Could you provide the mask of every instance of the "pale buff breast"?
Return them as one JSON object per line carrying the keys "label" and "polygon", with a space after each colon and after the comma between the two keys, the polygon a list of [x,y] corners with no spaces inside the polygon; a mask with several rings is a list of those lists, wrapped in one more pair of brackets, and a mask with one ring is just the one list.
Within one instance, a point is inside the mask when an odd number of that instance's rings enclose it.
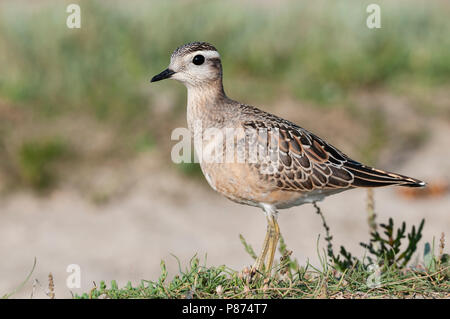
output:
{"label": "pale buff breast", "polygon": [[[254,168],[245,163],[202,163],[201,165],[204,176],[212,188],[233,201],[254,206],[261,206],[261,204],[269,204],[279,208],[285,208],[309,202],[313,199],[311,196],[300,192],[285,191],[276,188],[276,182],[273,182]],[[316,200],[321,200],[323,195],[319,193],[313,198]]]}

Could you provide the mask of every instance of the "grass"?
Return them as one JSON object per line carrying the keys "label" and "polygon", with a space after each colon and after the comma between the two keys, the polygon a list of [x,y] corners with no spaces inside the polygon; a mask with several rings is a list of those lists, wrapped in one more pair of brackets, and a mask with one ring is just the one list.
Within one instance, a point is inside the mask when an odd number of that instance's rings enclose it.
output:
{"label": "grass", "polygon": [[[225,266],[214,267],[206,266],[206,256],[204,265],[200,264],[199,258],[194,257],[184,271],[180,268],[179,272],[172,280],[168,280],[169,275],[165,267],[164,261],[161,262],[161,275],[156,281],[142,280],[139,285],[133,287],[130,282],[124,287],[119,287],[114,280],[109,286],[103,281],[96,287],[76,298],[110,298],[114,299],[135,298],[179,298],[183,299],[200,298],[331,298],[449,298],[450,280],[449,282],[450,265],[445,266],[430,274],[426,269],[419,270],[410,268],[401,270],[394,267],[389,267],[384,270],[380,278],[381,284],[377,287],[371,287],[368,279],[374,273],[361,265],[348,269],[342,273],[330,266],[325,264],[319,269],[309,264],[294,271],[282,260],[275,270],[275,276],[271,277],[254,275],[249,268],[239,271],[232,270]],[[288,260],[285,252],[284,258]]]}
{"label": "grass", "polygon": [[62,159],[66,152],[65,145],[60,139],[49,139],[47,140],[28,141],[22,144],[19,150],[18,169],[23,182],[41,190],[48,188],[54,181],[54,176],[53,171],[55,162],[56,162]]}
{"label": "grass", "polygon": [[284,89],[292,95],[325,103],[344,96],[349,90],[367,87],[388,86],[406,78],[429,84],[448,83],[450,76],[450,41],[447,36],[450,26],[440,1],[429,3],[417,1],[413,7],[381,1],[384,25],[382,29],[370,30],[365,25],[365,8],[370,2],[320,3],[313,5],[292,1],[283,6],[267,7],[252,4],[240,5],[234,2],[225,4],[220,1],[193,1],[182,3],[155,1],[148,2],[138,1],[128,6],[106,7],[102,1],[81,1],[83,28],[73,31],[64,26],[66,2],[59,2],[55,4],[45,3],[38,7],[28,8],[19,5],[3,4],[0,28],[0,60],[5,67],[0,78],[0,95],[14,102],[29,104],[45,113],[52,114],[79,108],[91,110],[100,119],[114,117],[126,121],[140,114],[151,101],[143,87],[149,78],[168,64],[170,52],[179,45],[195,39],[201,39],[214,43],[222,53],[226,70],[227,87],[244,97],[276,98],[276,91]]}
{"label": "grass", "polygon": [[[141,280],[137,286],[129,282],[121,288],[114,279],[108,285],[105,281],[95,282],[89,291],[72,297],[79,299],[137,299],[156,298],[199,299],[237,299],[244,298],[269,299],[292,298],[298,299],[313,298],[338,298],[342,299],[379,298],[450,298],[450,257],[445,251],[445,236],[443,232],[438,242],[425,243],[423,253],[417,251],[419,242],[422,238],[424,220],[417,227],[413,225],[408,233],[404,222],[397,228],[391,218],[387,224],[376,223],[373,196],[368,192],[367,204],[368,221],[370,228],[369,243],[359,243],[367,249],[363,257],[355,257],[342,246],[338,255],[333,250],[331,231],[320,208],[315,204],[316,211],[322,220],[325,234],[326,249],[321,249],[320,234],[317,239],[318,267],[307,262],[301,266],[281,235],[278,248],[281,257],[275,261],[271,275],[265,272],[258,272],[250,267],[237,271],[224,265],[218,266],[207,265],[207,255],[202,260],[195,255],[187,265],[182,265],[179,259],[174,256],[178,263],[178,273],[169,276],[164,259],[160,262],[161,272],[157,280]],[[32,269],[23,282],[10,293],[6,294],[1,298],[7,299],[23,288],[32,275],[36,263],[35,259]],[[53,276],[50,272],[47,293],[51,299],[57,298]],[[257,257],[254,250],[241,234],[240,239],[245,250],[254,261]]]}
{"label": "grass", "polygon": [[[302,267],[296,259],[291,259],[292,251],[288,250],[284,239],[280,237],[279,250],[282,258],[275,264],[272,276],[258,272],[246,266],[241,272],[231,269],[224,265],[217,267],[207,266],[205,257],[202,264],[196,255],[183,270],[178,258],[179,272],[170,280],[164,261],[161,261],[161,275],[156,281],[144,280],[137,286],[133,286],[130,281],[125,287],[119,287],[114,280],[108,286],[104,281],[87,292],[74,298],[92,299],[103,298],[113,299],[170,298],[188,299],[221,298],[229,299],[242,298],[271,299],[294,298],[450,298],[450,260],[448,255],[444,253],[444,234],[442,234],[437,254],[433,242],[433,248],[426,242],[422,263],[416,260],[413,264],[407,265],[417,247],[417,243],[421,238],[423,221],[417,229],[413,226],[407,237],[407,248],[402,252],[400,246],[405,244],[405,224],[395,231],[392,220],[386,225],[380,223],[379,227],[385,229],[386,240],[377,232],[372,232],[370,244],[361,243],[371,256],[365,256],[360,259],[353,257],[341,246],[342,255],[335,256],[332,246],[332,237],[321,210],[316,206],[317,212],[322,218],[326,234],[327,250],[320,253],[318,237],[317,248],[321,267],[315,267],[308,263]],[[246,243],[244,237],[239,235],[247,253],[254,259],[257,257],[252,247]],[[346,263],[341,261],[340,257],[347,259]]]}

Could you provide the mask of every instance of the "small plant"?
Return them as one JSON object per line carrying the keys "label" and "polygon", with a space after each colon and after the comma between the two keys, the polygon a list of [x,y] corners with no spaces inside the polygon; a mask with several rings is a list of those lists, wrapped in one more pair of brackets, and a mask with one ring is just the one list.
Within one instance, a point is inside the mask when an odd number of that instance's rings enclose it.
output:
{"label": "small plant", "polygon": [[[446,298],[450,297],[448,290],[449,278],[445,272],[449,268],[442,268],[431,277],[428,273],[413,271],[401,271],[393,265],[385,267],[380,287],[374,288],[367,285],[368,277],[372,274],[361,263],[355,264],[341,272],[324,264],[321,270],[308,263],[304,266],[300,266],[297,260],[291,258],[293,252],[286,248],[285,242],[281,238],[279,250],[282,255],[272,277],[264,274],[256,276],[249,266],[240,271],[232,270],[223,265],[218,267],[212,266],[206,266],[206,257],[204,265],[195,255],[191,260],[184,271],[179,263],[179,272],[171,277],[166,268],[165,262],[161,260],[161,274],[157,280],[142,280],[134,285],[130,282],[121,288],[114,279],[108,286],[103,280],[98,287],[94,282],[94,287],[87,292],[73,297],[88,299],[168,298],[190,299],[213,298],[224,298],[228,299],[243,298],[271,299],[288,298],[367,298],[371,297],[386,298],[413,298],[417,296],[424,298]],[[251,256],[253,249],[241,236],[245,249]]]}
{"label": "small plant", "polygon": [[66,146],[60,139],[48,139],[50,140],[39,141],[35,140],[26,142],[22,144],[18,152],[18,163],[19,173],[23,181],[36,189],[41,190],[49,187],[54,181],[54,173],[52,172],[53,164],[65,154],[66,150]]}
{"label": "small plant", "polygon": [[[292,251],[288,249],[284,239],[280,235],[279,248],[281,258],[276,262],[271,274],[264,273],[258,274],[249,266],[240,271],[232,270],[224,265],[217,267],[208,267],[200,264],[200,260],[195,255],[190,262],[184,271],[178,259],[179,271],[170,281],[164,260],[161,264],[161,275],[156,281],[143,280],[135,287],[129,282],[125,287],[119,288],[116,282],[112,281],[109,288],[102,280],[99,287],[95,285],[89,292],[75,298],[175,298],[186,299],[209,298],[258,298],[367,298],[371,297],[386,298],[449,298],[450,265],[448,255],[444,253],[444,235],[441,236],[437,253],[435,253],[435,245],[426,244],[424,258],[425,268],[418,265],[410,268],[406,267],[413,255],[422,236],[424,219],[417,228],[413,226],[410,232],[406,234],[406,224],[402,223],[401,228],[395,228],[392,218],[387,224],[376,224],[373,217],[369,244],[361,243],[367,250],[371,256],[361,259],[356,258],[341,245],[339,254],[334,254],[330,230],[320,209],[316,204],[317,213],[321,216],[326,233],[327,248],[324,257],[319,253],[321,267],[316,267],[307,262],[305,266],[300,266],[297,260],[292,257]],[[254,250],[241,234],[240,239],[246,251],[253,260],[257,258]],[[378,272],[379,278],[371,284],[370,280]],[[409,240],[404,250],[405,239]],[[374,268],[374,264],[382,267]],[[376,229],[383,230],[381,234]]]}
{"label": "small plant", "polygon": [[[392,218],[389,219],[388,224],[381,224],[377,225],[372,221],[370,237],[369,243],[359,243],[373,256],[367,256],[367,261],[362,261],[355,257],[341,245],[339,254],[335,255],[331,240],[330,230],[319,207],[315,204],[317,214],[321,215],[326,234],[325,240],[327,241],[327,254],[331,262],[338,270],[343,271],[357,264],[361,264],[365,267],[375,264],[381,265],[394,266],[398,268],[402,268],[406,266],[417,249],[417,245],[422,237],[422,232],[425,221],[423,218],[417,229],[414,225],[411,230],[407,235],[408,242],[406,247],[403,251],[401,247],[405,238],[406,224],[404,221],[399,229],[394,229],[394,223]],[[379,227],[385,230],[381,235],[377,228]]]}
{"label": "small plant", "polygon": [[[434,239],[431,246],[428,242],[425,245],[423,258],[424,262],[424,266],[427,272],[432,273],[437,273],[437,277],[434,279],[441,280],[443,275],[444,276],[450,277],[450,270],[448,269],[450,264],[450,258],[448,254],[444,253],[445,241],[445,236],[442,232],[439,244],[439,250],[438,254],[435,254],[435,246]],[[441,269],[447,269],[447,272],[442,274],[440,272]]]}
{"label": "small plant", "polygon": [[402,241],[405,237],[406,225],[405,221],[401,224],[403,225],[395,231],[393,220],[394,219],[390,218],[388,224],[382,224],[378,225],[384,230],[385,237],[377,231],[371,233],[371,238],[369,244],[361,243],[359,244],[368,250],[376,259],[375,260],[369,256],[367,258],[370,264],[379,263],[381,262],[388,265],[395,265],[399,268],[405,267],[408,263],[414,253],[417,249],[417,244],[422,237],[422,232],[425,220],[423,218],[417,229],[414,225],[411,230],[407,235],[408,241],[407,247],[402,251],[401,249]]}
{"label": "small plant", "polygon": [[22,289],[27,283],[31,277],[35,269],[37,261],[36,257],[35,256],[32,268],[22,283],[11,292],[3,295],[4,296],[0,295],[0,299],[7,299],[11,297]]}

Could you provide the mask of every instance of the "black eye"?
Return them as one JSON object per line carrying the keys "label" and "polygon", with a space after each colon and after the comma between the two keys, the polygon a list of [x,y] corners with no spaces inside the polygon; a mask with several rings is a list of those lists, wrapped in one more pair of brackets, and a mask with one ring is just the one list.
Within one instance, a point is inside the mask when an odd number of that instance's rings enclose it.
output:
{"label": "black eye", "polygon": [[193,59],[192,63],[193,62],[196,65],[200,65],[204,63],[205,59],[203,55],[196,55]]}

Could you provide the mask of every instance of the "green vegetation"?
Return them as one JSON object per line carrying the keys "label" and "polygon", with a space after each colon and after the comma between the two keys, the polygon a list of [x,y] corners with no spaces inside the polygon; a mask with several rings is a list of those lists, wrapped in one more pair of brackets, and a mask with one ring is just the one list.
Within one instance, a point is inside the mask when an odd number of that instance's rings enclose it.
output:
{"label": "green vegetation", "polygon": [[450,285],[450,264],[441,262],[438,270],[419,266],[415,268],[398,268],[392,265],[384,267],[380,274],[380,282],[378,286],[372,286],[371,278],[376,270],[364,266],[360,263],[348,268],[341,272],[332,266],[324,262],[321,268],[316,268],[309,264],[300,267],[297,262],[291,260],[290,253],[282,242],[280,249],[283,255],[273,277],[255,274],[248,267],[239,272],[225,266],[213,267],[206,266],[206,256],[205,263],[201,266],[199,258],[193,257],[186,269],[180,271],[172,280],[168,280],[169,275],[165,267],[164,261],[161,262],[161,275],[156,281],[142,280],[139,285],[133,286],[130,281],[125,287],[119,287],[114,280],[109,286],[102,280],[99,286],[75,298],[110,298],[114,299],[133,298],[271,298],[448,298]]}
{"label": "green vegetation", "polygon": [[49,140],[29,141],[24,143],[19,150],[18,169],[23,182],[41,190],[49,187],[54,180],[54,176],[52,173],[52,169],[54,169],[54,165],[57,160],[61,159],[65,152],[65,144],[58,139],[51,139]]}
{"label": "green vegetation", "polygon": [[352,269],[343,274],[338,273],[332,269],[323,270],[315,269],[309,266],[294,274],[292,278],[288,276],[281,276],[272,279],[261,277],[254,280],[248,270],[237,273],[228,269],[224,266],[217,267],[210,267],[200,266],[198,259],[194,258],[186,271],[175,277],[172,281],[168,282],[163,267],[161,277],[155,282],[143,280],[140,285],[133,287],[130,282],[124,288],[119,288],[113,280],[109,287],[102,281],[100,286],[76,298],[110,298],[115,299],[138,298],[244,298],[333,298],[448,298],[449,283],[435,280],[442,272],[431,273],[411,271],[401,272],[389,269],[383,273],[382,280],[383,284],[377,288],[371,288],[367,286],[367,279],[373,272],[358,268]]}
{"label": "green vegetation", "polygon": [[[317,213],[321,216],[326,233],[327,249],[327,254],[330,263],[338,270],[343,272],[347,269],[362,263],[366,269],[371,265],[377,264],[378,266],[400,268],[406,267],[417,248],[418,243],[422,237],[422,232],[425,221],[423,218],[417,229],[414,225],[410,232],[405,237],[406,225],[404,221],[401,227],[395,230],[393,219],[390,218],[388,224],[380,224],[379,227],[385,230],[381,235],[377,230],[377,226],[375,222],[375,215],[371,214],[373,207],[369,206],[368,209],[369,217],[368,221],[371,228],[370,239],[370,243],[360,243],[372,256],[367,256],[365,262],[360,260],[347,251],[342,245],[340,248],[340,253],[336,255],[333,249],[332,238],[329,227],[326,223],[325,219],[319,207],[314,203]],[[402,251],[402,240],[407,237],[408,241],[406,248]],[[370,194],[368,200],[373,202],[373,198]],[[448,256],[440,256],[446,260],[447,261]]]}
{"label": "green vegetation", "polygon": [[13,296],[24,287],[26,283],[30,280],[31,276],[33,273],[35,269],[36,265],[36,259],[35,257],[31,270],[27,276],[21,284],[15,289],[11,292],[4,295],[0,297],[0,299],[7,299]]}
{"label": "green vegetation", "polygon": [[[194,256],[184,271],[179,261],[179,273],[170,280],[164,261],[161,261],[161,274],[157,281],[142,280],[138,286],[133,286],[130,281],[125,287],[119,288],[115,280],[108,286],[103,280],[89,292],[75,298],[110,298],[114,299],[133,298],[300,298],[448,298],[450,285],[450,258],[444,252],[444,236],[441,237],[438,254],[426,243],[422,263],[416,262],[411,267],[407,265],[417,247],[423,227],[423,221],[416,230],[415,226],[408,235],[405,250],[401,252],[400,246],[404,244],[406,226],[404,222],[399,229],[395,229],[391,218],[388,224],[379,224],[385,231],[386,239],[377,232],[371,234],[370,243],[361,243],[367,250],[370,256],[359,259],[351,255],[345,248],[341,246],[341,255],[335,256],[332,247],[332,241],[327,224],[323,218],[326,233],[327,252],[320,253],[318,240],[318,253],[321,267],[317,268],[308,263],[304,266],[299,265],[298,261],[291,258],[292,252],[288,250],[283,238],[280,238],[279,251],[282,257],[274,267],[274,274],[269,276],[247,267],[240,271],[233,270],[225,266],[213,267],[206,266],[206,256],[202,266],[198,257]],[[241,235],[240,237],[246,251],[254,260],[257,256]],[[318,214],[322,215],[320,209],[316,206]]]}
{"label": "green vegetation", "polygon": [[[443,232],[436,246],[433,238],[432,244],[425,243],[423,253],[417,251],[424,226],[424,220],[417,226],[412,226],[411,231],[406,235],[406,224],[402,223],[400,228],[396,228],[392,219],[386,224],[377,224],[373,210],[373,198],[369,195],[368,200],[369,225],[372,230],[369,242],[360,244],[368,249],[362,258],[355,257],[342,246],[338,255],[333,252],[332,236],[321,209],[315,204],[316,211],[322,220],[325,234],[326,249],[321,249],[320,235],[317,240],[317,251],[320,265],[316,267],[308,262],[303,266],[292,256],[293,252],[289,250],[282,236],[278,248],[281,258],[274,263],[272,275],[257,272],[252,267],[246,267],[239,272],[224,265],[218,266],[207,266],[207,255],[202,262],[195,255],[184,268],[179,259],[174,256],[178,263],[178,273],[169,277],[165,261],[161,261],[161,274],[157,280],[141,280],[137,286],[129,282],[121,288],[114,279],[108,284],[101,280],[98,286],[95,282],[91,290],[73,298],[93,299],[166,298],[194,299],[201,298],[323,298],[450,298],[450,257],[445,251],[445,238]],[[12,292],[5,294],[2,298],[7,299],[23,288],[32,276],[36,263],[35,259],[31,270],[23,282]],[[257,257],[253,249],[241,234],[240,239],[246,251],[254,261]],[[55,298],[53,275],[50,272],[47,296]],[[377,228],[384,229],[383,235],[378,232]]]}
{"label": "green vegetation", "polygon": [[147,80],[167,65],[171,51],[181,44],[195,40],[210,41],[218,47],[223,56],[228,87],[242,96],[266,94],[265,98],[275,98],[274,93],[283,89],[296,96],[326,103],[344,96],[349,90],[367,87],[386,86],[412,80],[425,84],[448,84],[450,76],[450,24],[440,1],[429,3],[417,1],[413,7],[382,1],[383,29],[371,30],[365,26],[367,2],[326,3],[326,11],[321,5],[295,1],[273,8],[249,4],[238,7],[236,3],[217,1],[164,2],[160,1],[138,2],[125,6],[107,6],[101,1],[81,1],[83,27],[75,31],[65,27],[66,3],[43,4],[37,8],[3,4],[0,28],[0,60],[4,67],[0,80],[0,94],[12,102],[23,103],[50,114],[81,108],[92,112],[99,118],[117,117],[124,122],[145,112],[149,102]]}

